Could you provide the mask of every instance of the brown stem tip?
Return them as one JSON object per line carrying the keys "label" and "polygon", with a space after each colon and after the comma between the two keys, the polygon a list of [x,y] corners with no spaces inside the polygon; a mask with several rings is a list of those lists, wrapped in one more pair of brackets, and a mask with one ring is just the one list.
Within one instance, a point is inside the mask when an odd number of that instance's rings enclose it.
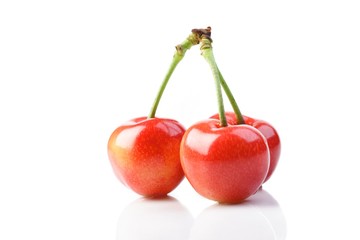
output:
{"label": "brown stem tip", "polygon": [[196,35],[199,42],[200,42],[202,38],[204,38],[209,39],[212,43],[211,34],[211,28],[210,26],[205,29],[194,29],[193,28],[192,33]]}

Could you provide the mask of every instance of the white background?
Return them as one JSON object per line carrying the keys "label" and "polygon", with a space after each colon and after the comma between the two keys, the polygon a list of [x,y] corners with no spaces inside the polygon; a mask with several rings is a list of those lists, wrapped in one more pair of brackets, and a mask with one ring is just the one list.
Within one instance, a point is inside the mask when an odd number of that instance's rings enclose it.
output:
{"label": "white background", "polygon": [[[266,232],[259,222],[279,216],[279,222],[273,221],[273,239],[318,239],[360,239],[358,219],[360,214],[359,199],[359,128],[360,32],[360,9],[358,1],[236,1],[229,3],[225,1],[83,1],[79,0],[47,1],[19,1],[1,0],[0,5],[0,239],[162,239],[159,234],[164,234],[164,239],[208,239],[213,236],[229,239],[250,234],[246,239],[258,239],[251,231]],[[176,45],[184,40],[193,28],[207,27],[212,26],[214,52],[218,65],[231,88],[244,114],[268,121],[276,127],[282,140],[282,151],[279,165],[271,180],[264,185],[265,198],[254,204],[259,209],[269,201],[274,203],[260,214],[272,209],[271,216],[258,221],[250,207],[239,207],[230,213],[241,213],[230,218],[224,210],[211,210],[216,204],[199,196],[185,180],[170,195],[177,200],[162,203],[147,201],[126,188],[115,178],[107,158],[106,145],[111,132],[124,121],[148,114],[154,97],[169,65]],[[156,116],[174,118],[188,126],[215,113],[217,109],[212,75],[198,48],[193,47],[176,69],[160,104]],[[124,230],[124,221],[127,230],[138,232],[155,229],[144,238],[134,238]],[[182,226],[174,230],[166,224]],[[217,218],[216,223],[206,221]]]}

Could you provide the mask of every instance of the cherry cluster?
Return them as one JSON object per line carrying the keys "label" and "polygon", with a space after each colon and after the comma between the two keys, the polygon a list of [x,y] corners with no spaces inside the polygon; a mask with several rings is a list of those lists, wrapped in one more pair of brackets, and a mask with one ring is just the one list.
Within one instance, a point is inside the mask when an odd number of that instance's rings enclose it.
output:
{"label": "cherry cluster", "polygon": [[[216,64],[212,49],[211,28],[202,29],[194,29],[185,41],[177,46],[172,62],[153,104],[150,114],[145,117],[135,118],[119,126],[111,135],[108,142],[108,155],[115,174],[122,183],[137,193],[147,197],[161,197],[166,195],[177,187],[185,176],[196,191],[201,195],[209,199],[223,203],[239,203],[257,192],[273,173],[279,160],[281,145],[279,136],[274,127],[267,122],[242,115],[231,91]],[[176,66],[183,58],[187,50],[200,43],[201,54],[208,63],[214,76],[218,105],[218,113],[204,120],[198,122],[186,129],[177,120],[155,117],[156,110],[166,86]],[[225,112],[223,101],[222,92],[225,92],[234,112]]]}

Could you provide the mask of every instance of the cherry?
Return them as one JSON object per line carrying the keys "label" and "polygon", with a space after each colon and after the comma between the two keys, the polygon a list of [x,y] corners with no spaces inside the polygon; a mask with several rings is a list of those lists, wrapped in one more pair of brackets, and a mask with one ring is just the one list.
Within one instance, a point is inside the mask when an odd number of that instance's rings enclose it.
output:
{"label": "cherry", "polygon": [[[268,180],[272,175],[278,163],[280,155],[281,149],[281,144],[279,136],[275,128],[266,121],[254,119],[246,116],[242,115],[234,97],[230,89],[218,68],[217,68],[216,64],[213,64],[216,69],[217,69],[219,77],[219,81],[222,88],[226,94],[233,108],[234,112],[230,113],[231,112],[224,113],[222,117],[226,119],[229,123],[233,125],[240,124],[247,124],[252,126],[259,130],[265,137],[267,141],[270,153],[270,164],[269,171],[264,182],[268,181]],[[216,114],[210,118],[221,119],[220,114]]]}
{"label": "cherry", "polygon": [[121,125],[113,131],[108,141],[108,156],[114,171],[119,180],[125,185],[137,193],[149,197],[161,197],[168,194],[180,183],[184,176],[180,161],[180,145],[185,129],[180,123],[175,120],[155,117],[155,115],[160,99],[171,76],[179,62],[182,60],[187,50],[199,43],[194,34],[190,34],[186,40],[180,44],[176,46],[176,51],[174,55],[169,69],[161,85],[148,117],[142,117],[133,119]]}
{"label": "cherry", "polygon": [[204,197],[223,203],[239,203],[254,194],[262,184],[267,174],[269,167],[269,150],[265,138],[258,130],[251,126],[243,124],[241,125],[230,125],[226,127],[220,127],[220,120],[212,119],[208,119],[197,123],[191,126],[185,133],[181,145],[181,162],[186,177],[197,192]]}
{"label": "cherry", "polygon": [[[255,193],[261,186],[267,175],[270,163],[269,156],[270,155],[267,140],[261,132],[252,126],[245,124],[239,109],[217,66],[213,55],[211,43],[211,27],[197,31],[201,45],[202,55],[210,66],[214,77],[218,104],[219,119],[209,119],[201,121],[191,126],[185,133],[182,140],[180,150],[181,163],[186,177],[197,192],[207,198],[223,203],[240,203]],[[223,103],[221,85],[225,91],[237,116],[235,124],[231,122],[228,125]]]}
{"label": "cherry", "polygon": [[[280,138],[276,130],[272,125],[265,121],[252,118],[242,115],[245,124],[250,125],[254,127],[260,131],[264,136],[266,138],[270,153],[270,163],[269,170],[266,177],[264,181],[264,184],[271,177],[274,171],[275,170],[279,160],[281,149],[281,145]],[[238,121],[235,113],[233,112],[227,112],[225,113],[228,123],[235,125],[236,125]],[[218,119],[219,119],[219,116],[217,113],[209,118]]]}
{"label": "cherry", "polygon": [[181,142],[185,129],[181,124],[174,120],[170,119],[140,117],[123,124],[112,133],[108,142],[108,154],[111,164],[118,179],[124,184],[140,195],[151,197],[160,197],[165,195],[172,191],[182,180],[184,176],[180,161],[179,151]]}

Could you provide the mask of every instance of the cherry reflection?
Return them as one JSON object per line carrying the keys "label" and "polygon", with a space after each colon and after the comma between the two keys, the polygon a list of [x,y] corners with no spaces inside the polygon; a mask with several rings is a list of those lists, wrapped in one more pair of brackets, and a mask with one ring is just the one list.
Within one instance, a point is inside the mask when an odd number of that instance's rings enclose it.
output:
{"label": "cherry reflection", "polygon": [[172,197],[167,197],[160,199],[153,199],[141,198],[128,205],[121,214],[119,218],[117,230],[117,240],[176,240],[184,240],[189,239],[190,232],[193,222],[193,218],[189,211],[176,199]]}
{"label": "cherry reflection", "polygon": [[222,239],[231,240],[235,239],[258,240],[284,240],[286,236],[286,221],[278,203],[269,193],[264,190],[260,190],[245,202],[241,204],[233,205],[229,205],[215,204],[206,209],[196,218],[190,234],[190,240],[217,240]]}

